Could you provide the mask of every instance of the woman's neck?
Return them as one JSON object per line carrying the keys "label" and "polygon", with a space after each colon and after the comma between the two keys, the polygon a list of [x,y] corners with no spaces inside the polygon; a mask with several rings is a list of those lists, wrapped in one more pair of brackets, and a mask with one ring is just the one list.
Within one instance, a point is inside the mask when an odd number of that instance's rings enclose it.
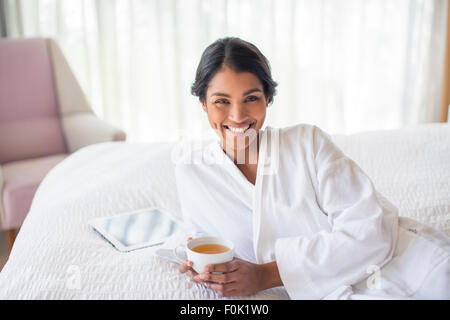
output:
{"label": "woman's neck", "polygon": [[259,156],[259,143],[260,139],[258,134],[256,138],[243,150],[237,150],[233,148],[226,148],[222,143],[222,148],[225,152],[232,160],[238,167],[242,167],[251,166],[257,165]]}

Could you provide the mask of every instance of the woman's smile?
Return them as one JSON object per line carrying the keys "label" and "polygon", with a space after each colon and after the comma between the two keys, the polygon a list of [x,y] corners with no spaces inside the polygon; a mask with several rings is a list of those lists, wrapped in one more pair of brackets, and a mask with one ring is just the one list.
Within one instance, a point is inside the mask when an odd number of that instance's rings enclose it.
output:
{"label": "woman's smile", "polygon": [[236,125],[237,124],[223,125],[224,129],[225,129],[227,134],[234,136],[244,136],[248,134],[249,129],[253,129],[256,123],[256,121],[253,122],[248,124]]}

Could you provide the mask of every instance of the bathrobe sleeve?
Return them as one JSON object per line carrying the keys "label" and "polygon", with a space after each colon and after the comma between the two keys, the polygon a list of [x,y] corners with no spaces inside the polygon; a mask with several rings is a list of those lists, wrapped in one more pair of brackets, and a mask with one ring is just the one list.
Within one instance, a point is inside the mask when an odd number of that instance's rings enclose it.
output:
{"label": "bathrobe sleeve", "polygon": [[313,135],[313,143],[311,147],[312,159],[315,168],[312,173],[315,184],[317,202],[328,219],[330,226],[329,230],[323,230],[311,236],[302,236],[277,239],[275,246],[276,260],[282,281],[291,298],[296,299],[320,299],[328,296],[334,292],[367,278],[376,267],[380,268],[391,259],[396,244],[398,216],[397,209],[388,202],[383,200],[383,205],[369,177],[350,158],[346,157],[325,132],[314,126]]}

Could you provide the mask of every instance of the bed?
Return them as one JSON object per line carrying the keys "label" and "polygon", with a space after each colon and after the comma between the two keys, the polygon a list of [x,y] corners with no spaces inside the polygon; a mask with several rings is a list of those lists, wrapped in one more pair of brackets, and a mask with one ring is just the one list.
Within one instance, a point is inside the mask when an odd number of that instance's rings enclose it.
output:
{"label": "bed", "polygon": [[[176,156],[177,143],[133,144],[122,142],[107,142],[82,148],[60,163],[50,171],[37,190],[30,210],[18,234],[9,259],[0,274],[0,299],[223,299],[213,291],[190,280],[188,276],[179,273],[177,264],[154,253],[157,248],[148,248],[126,253],[119,252],[87,226],[87,221],[93,217],[110,216],[124,212],[156,206],[166,209],[176,218],[182,218],[176,191],[172,157]],[[396,130],[367,132],[349,135],[333,135],[334,142],[349,156],[355,160],[370,177],[379,191],[399,208],[400,215],[410,217],[432,226],[450,236],[450,124],[437,123],[410,126]],[[233,297],[233,299],[290,299],[283,287],[277,287],[246,297]],[[180,239],[185,235],[179,234]]]}

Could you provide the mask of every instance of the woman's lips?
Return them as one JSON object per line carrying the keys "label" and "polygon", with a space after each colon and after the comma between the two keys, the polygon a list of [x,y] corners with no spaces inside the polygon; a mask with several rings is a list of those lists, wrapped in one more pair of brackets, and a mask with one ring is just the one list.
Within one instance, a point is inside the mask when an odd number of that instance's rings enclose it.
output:
{"label": "woman's lips", "polygon": [[246,132],[251,128],[253,128],[256,122],[254,122],[249,125],[248,124],[240,127],[236,127],[232,126],[224,125],[223,126],[228,134],[235,136],[238,136],[245,135]]}

